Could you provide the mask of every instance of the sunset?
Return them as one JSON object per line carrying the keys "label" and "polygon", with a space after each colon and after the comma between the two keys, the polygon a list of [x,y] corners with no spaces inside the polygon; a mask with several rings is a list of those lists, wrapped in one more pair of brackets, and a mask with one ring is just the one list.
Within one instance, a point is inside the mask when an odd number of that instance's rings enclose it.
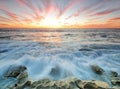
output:
{"label": "sunset", "polygon": [[120,0],[0,0],[0,89],[120,89]]}
{"label": "sunset", "polygon": [[114,28],[119,28],[120,26],[120,1],[118,0],[91,0],[93,1],[87,0],[10,0],[0,0],[0,27],[3,28],[50,28],[48,27],[55,28],[62,28],[66,27],[73,28]]}

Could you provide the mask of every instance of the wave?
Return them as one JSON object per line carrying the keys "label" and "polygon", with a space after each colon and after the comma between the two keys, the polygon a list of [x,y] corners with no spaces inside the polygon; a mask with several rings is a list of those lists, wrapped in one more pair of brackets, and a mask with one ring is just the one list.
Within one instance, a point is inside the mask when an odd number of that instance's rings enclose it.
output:
{"label": "wave", "polygon": [[[45,34],[49,34],[47,37],[47,35],[45,36],[47,41],[41,40],[37,41],[33,41],[43,36],[36,35],[36,32],[31,34],[25,33],[24,32],[25,37],[21,35],[16,32],[14,32],[14,36],[16,36],[19,38],[14,38],[10,40],[8,39],[0,40],[0,67],[1,73],[0,71],[0,76],[4,76],[3,75],[11,65],[23,65],[27,67],[28,75],[29,73],[29,78],[33,80],[37,80],[45,78],[49,78],[55,80],[60,80],[65,78],[74,76],[80,79],[84,79],[87,80],[91,79],[93,80],[95,79],[104,81],[109,82],[109,72],[112,71],[117,71],[120,76],[120,59],[119,61],[120,55],[120,47],[118,38],[120,33],[114,33],[119,35],[117,35],[113,38],[116,42],[113,43],[111,40],[110,35],[107,35],[108,33],[111,34],[113,33],[112,31],[108,32],[105,33],[101,36],[100,32],[87,32],[81,31],[83,32],[75,33],[69,32],[59,33],[60,35],[52,33],[52,39],[49,33],[42,33]],[[92,71],[91,66],[92,65],[97,65],[104,69],[105,73],[103,76],[99,76]],[[53,36],[58,37],[59,37],[59,41],[58,42],[58,38],[53,40]],[[97,39],[100,41],[99,42],[94,40],[93,38]],[[95,34],[91,37],[90,34]],[[110,41],[106,41],[106,39],[109,39]],[[33,36],[34,34],[35,38]],[[25,39],[27,40],[22,40]]]}

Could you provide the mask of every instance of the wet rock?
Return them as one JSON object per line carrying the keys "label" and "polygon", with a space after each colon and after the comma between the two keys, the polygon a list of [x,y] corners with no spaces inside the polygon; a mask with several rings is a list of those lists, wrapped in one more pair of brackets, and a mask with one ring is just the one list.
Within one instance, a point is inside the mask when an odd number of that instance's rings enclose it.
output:
{"label": "wet rock", "polygon": [[95,81],[91,81],[91,82],[96,84],[100,89],[100,87],[103,88],[108,88],[109,87],[108,83],[102,81],[94,80]]}
{"label": "wet rock", "polygon": [[83,81],[76,80],[79,81],[78,83],[76,82],[77,87],[80,89],[108,89],[109,87],[109,85],[105,82],[100,81],[96,80],[91,80],[87,81],[89,80],[83,80],[85,81],[81,80]]}
{"label": "wet rock", "polygon": [[91,68],[96,74],[102,75],[104,71],[103,69],[96,65],[92,65]]}
{"label": "wet rock", "polygon": [[59,87],[60,88],[64,88],[62,89],[67,88],[70,87],[65,83],[67,82],[60,81],[59,82],[55,82],[55,85]]}
{"label": "wet rock", "polygon": [[69,89],[74,89],[76,87],[80,87],[78,86],[77,86],[75,82],[71,81],[70,83],[69,81]]}
{"label": "wet rock", "polygon": [[86,82],[85,86],[84,84],[84,89],[108,89],[109,87],[107,83],[100,81],[93,81],[95,82],[92,81],[90,82]]}
{"label": "wet rock", "polygon": [[[42,89],[74,89],[76,86],[75,81],[71,80],[67,80],[57,81],[50,81],[49,79],[49,82],[46,78],[46,80],[40,80],[36,82],[33,83],[31,87],[31,88]],[[43,82],[44,82],[44,83],[43,84]]]}
{"label": "wet rock", "polygon": [[36,89],[50,89],[50,87],[44,87],[40,85],[39,86],[38,85]]}
{"label": "wet rock", "polygon": [[31,88],[35,88],[37,86],[43,86],[44,87],[49,86],[49,83],[52,82],[48,79],[44,79],[42,80],[36,81],[31,84]]}
{"label": "wet rock", "polygon": [[23,72],[21,72],[17,78],[18,79],[18,83],[21,84],[25,83],[26,82],[28,77],[28,73],[25,71]]}
{"label": "wet rock", "polygon": [[73,34],[65,34],[65,36],[71,36]]}
{"label": "wet rock", "polygon": [[15,78],[21,73],[27,69],[25,66],[16,66],[18,67],[14,66],[11,66],[8,70],[4,75],[4,77],[14,77]]}
{"label": "wet rock", "polygon": [[83,48],[79,49],[79,51],[94,51],[92,49],[88,48]]}
{"label": "wet rock", "polygon": [[34,85],[34,87],[29,88],[31,89],[35,89],[33,88],[40,89],[108,89],[108,87],[109,87],[107,83],[100,81],[84,81],[74,78],[71,79],[59,81],[51,81],[47,79],[43,80],[40,80],[33,83],[32,86]]}
{"label": "wet rock", "polygon": [[120,86],[113,86],[112,88],[108,88],[111,89],[120,89]]}
{"label": "wet rock", "polygon": [[114,71],[111,71],[111,77],[118,77],[118,73]]}
{"label": "wet rock", "polygon": [[[9,86],[9,89],[112,89],[112,88],[109,88],[109,85],[105,82],[100,81],[96,80],[88,80],[90,81],[86,80],[82,80],[75,78],[70,78],[68,79],[56,81],[51,80],[47,79],[44,79],[37,81],[32,82],[27,79],[24,82],[20,81],[21,82],[23,83],[21,83],[18,82],[14,85],[15,86],[10,88]],[[28,75],[26,71],[25,71],[21,73],[19,73],[21,74],[17,76],[18,81],[19,80],[24,79],[28,77]],[[114,88],[113,89],[117,89],[118,88]],[[117,81],[116,83],[118,84]],[[120,89],[119,87],[118,89]]]}
{"label": "wet rock", "polygon": [[89,82],[85,84],[84,89],[98,89],[97,85],[94,83]]}
{"label": "wet rock", "polygon": [[55,83],[56,83],[58,82],[51,81],[48,79],[43,80],[45,79],[41,80],[40,80],[36,82],[33,82],[32,87],[31,85],[31,89],[35,89],[33,88],[40,89],[59,89],[59,85],[58,87]]}
{"label": "wet rock", "polygon": [[113,77],[111,81],[112,84],[118,86],[120,86],[120,78],[118,77]]}
{"label": "wet rock", "polygon": [[108,36],[105,34],[101,34],[101,37],[106,38]]}
{"label": "wet rock", "polygon": [[83,88],[84,84],[81,83],[84,83],[80,80],[76,80],[75,83],[78,88],[81,89]]}
{"label": "wet rock", "polygon": [[26,86],[30,86],[32,84],[31,81],[27,81],[24,85],[26,88]]}
{"label": "wet rock", "polygon": [[28,74],[26,70],[27,68],[24,66],[11,66],[8,70],[4,75],[5,78],[15,78],[17,81],[16,85],[15,83],[14,86],[11,86],[8,88],[15,89],[13,88],[18,89],[23,89],[25,85],[26,81],[28,81]]}
{"label": "wet rock", "polygon": [[50,75],[55,76],[59,76],[60,75],[60,71],[59,67],[54,67],[56,68],[52,68],[50,72]]}
{"label": "wet rock", "polygon": [[39,87],[38,85],[36,89],[61,89],[59,87],[55,85],[51,86],[45,86],[39,85]]}
{"label": "wet rock", "polygon": [[14,85],[15,86],[10,89],[32,89],[30,88],[31,82],[32,81],[28,81],[26,82],[22,85],[18,84],[18,83]]}
{"label": "wet rock", "polygon": [[8,72],[8,73],[3,76],[5,77],[12,77],[16,78],[20,73],[20,72],[15,70],[15,71]]}

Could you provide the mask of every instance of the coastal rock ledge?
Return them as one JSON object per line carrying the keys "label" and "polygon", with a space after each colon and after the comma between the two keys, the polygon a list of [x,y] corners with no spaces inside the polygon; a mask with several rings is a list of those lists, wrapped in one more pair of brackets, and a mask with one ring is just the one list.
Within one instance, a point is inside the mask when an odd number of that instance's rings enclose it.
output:
{"label": "coastal rock ledge", "polygon": [[11,79],[11,78],[16,80],[17,81],[13,83],[12,81],[12,85],[10,82],[2,83],[3,85],[0,84],[0,89],[120,89],[119,83],[120,85],[120,78],[116,75],[118,74],[115,74],[117,78],[115,78],[111,80],[113,85],[111,88],[106,82],[105,82],[97,80],[82,80],[75,78],[69,78],[62,80],[56,81],[48,79],[44,79],[37,81],[35,81],[29,80],[27,70],[28,69],[24,66],[20,66],[13,68],[14,67],[10,68],[9,69],[4,75],[4,78],[1,79],[4,79],[6,81],[7,79]]}

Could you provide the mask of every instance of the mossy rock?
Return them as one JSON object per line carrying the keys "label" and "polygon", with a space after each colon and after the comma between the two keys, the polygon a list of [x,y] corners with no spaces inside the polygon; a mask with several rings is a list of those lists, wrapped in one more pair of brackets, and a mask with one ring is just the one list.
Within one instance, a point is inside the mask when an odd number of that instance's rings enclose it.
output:
{"label": "mossy rock", "polygon": [[104,70],[97,65],[91,65],[91,69],[97,74],[102,75],[104,71]]}

